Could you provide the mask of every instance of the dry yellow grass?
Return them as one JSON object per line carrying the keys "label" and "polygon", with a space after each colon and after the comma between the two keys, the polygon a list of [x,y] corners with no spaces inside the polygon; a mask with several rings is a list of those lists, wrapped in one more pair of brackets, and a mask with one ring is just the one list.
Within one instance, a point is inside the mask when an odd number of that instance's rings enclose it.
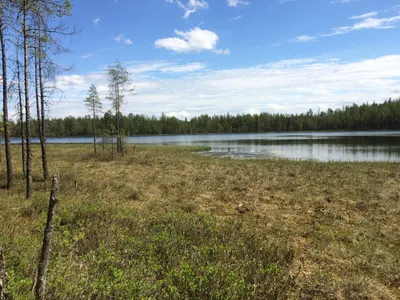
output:
{"label": "dry yellow grass", "polygon": [[[53,248],[53,262],[50,266],[50,291],[55,295],[64,291],[63,298],[72,298],[71,288],[59,281],[76,273],[75,284],[92,278],[88,254],[103,245],[114,249],[128,237],[123,228],[139,228],[149,220],[162,218],[170,213],[182,213],[186,216],[211,215],[217,222],[240,223],[247,232],[259,233],[271,244],[287,247],[295,251],[288,270],[296,282],[295,286],[290,285],[288,293],[281,297],[313,299],[400,299],[400,183],[399,165],[395,163],[326,163],[280,160],[241,160],[200,156],[193,148],[158,146],[140,146],[128,149],[128,153],[123,159],[111,160],[101,153],[95,158],[91,153],[91,145],[50,145],[49,150],[50,171],[61,175],[61,202],[57,210],[58,220]],[[10,291],[21,298],[28,297],[21,291],[31,288],[29,278],[33,278],[40,244],[50,184],[40,180],[39,150],[35,147],[34,160],[35,179],[33,200],[25,200],[23,177],[18,173],[15,185],[10,191],[0,190],[0,242],[4,243],[9,262]],[[240,204],[249,210],[240,214],[236,207]],[[121,261],[117,269],[123,272],[128,266]],[[20,174],[20,161],[15,159],[15,171]],[[94,299],[105,297],[101,292],[90,296]],[[89,287],[79,296],[88,297],[87,290],[94,287]],[[12,154],[17,158],[19,150],[15,147]],[[4,185],[5,179],[2,173],[0,185]]]}

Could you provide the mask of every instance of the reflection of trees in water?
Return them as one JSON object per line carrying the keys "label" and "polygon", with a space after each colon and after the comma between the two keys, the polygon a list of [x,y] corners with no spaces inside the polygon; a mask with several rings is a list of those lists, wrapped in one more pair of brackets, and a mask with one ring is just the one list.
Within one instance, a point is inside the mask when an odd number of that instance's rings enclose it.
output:
{"label": "reflection of trees in water", "polygon": [[379,146],[400,147],[400,137],[384,137],[380,136],[360,137],[356,137],[327,138],[300,139],[287,139],[265,140],[246,140],[226,141],[226,143],[230,144],[263,145],[265,146],[270,145],[329,145],[352,146],[350,147],[359,146],[370,147]]}
{"label": "reflection of trees in water", "polygon": [[400,138],[392,137],[377,137],[348,137],[332,138],[310,139],[295,139],[291,140],[287,139],[277,140],[241,140],[229,141],[209,142],[213,152],[226,153],[239,156],[244,153],[256,155],[260,155],[271,156],[276,155],[287,158],[306,159],[313,159],[325,161],[331,160],[360,161],[396,161],[400,160]]}

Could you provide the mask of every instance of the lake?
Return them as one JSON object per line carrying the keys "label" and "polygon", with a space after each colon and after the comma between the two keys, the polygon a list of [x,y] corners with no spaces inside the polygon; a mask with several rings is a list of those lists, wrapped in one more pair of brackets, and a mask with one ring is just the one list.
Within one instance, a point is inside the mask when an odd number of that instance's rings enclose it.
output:
{"label": "lake", "polygon": [[[279,133],[233,134],[182,135],[152,136],[129,137],[129,143],[140,144],[190,145],[195,146],[209,146],[212,150],[203,154],[227,157],[248,158],[280,158],[325,161],[339,161],[400,162],[400,131],[364,131],[362,132],[325,132]],[[93,138],[48,138],[47,143],[66,143],[70,144],[91,143]],[[14,139],[12,143],[18,143],[19,139]],[[33,142],[38,143],[38,139],[32,139]]]}

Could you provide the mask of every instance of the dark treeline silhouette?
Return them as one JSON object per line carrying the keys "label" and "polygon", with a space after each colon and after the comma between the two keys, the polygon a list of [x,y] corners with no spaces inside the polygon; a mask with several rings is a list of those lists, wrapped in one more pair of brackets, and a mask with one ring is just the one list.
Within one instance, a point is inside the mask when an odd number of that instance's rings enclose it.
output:
{"label": "dark treeline silhouette", "polygon": [[[262,113],[257,115],[241,114],[234,116],[229,114],[217,116],[202,115],[188,120],[181,120],[175,117],[167,117],[164,113],[160,118],[129,114],[121,116],[122,129],[126,135],[183,134],[214,133],[280,132],[293,131],[353,130],[393,130],[400,129],[400,99],[394,100],[389,99],[383,103],[364,104],[359,106],[355,104],[334,111],[330,109],[316,114],[311,110],[303,114],[280,114]],[[70,117],[47,120],[47,135],[55,137],[80,136],[93,136],[93,124],[91,116],[81,117]],[[115,115],[108,111],[101,117],[96,119],[100,133],[111,127],[115,120]],[[13,136],[19,136],[20,124],[12,124]],[[36,132],[36,122],[32,121],[32,131]]]}

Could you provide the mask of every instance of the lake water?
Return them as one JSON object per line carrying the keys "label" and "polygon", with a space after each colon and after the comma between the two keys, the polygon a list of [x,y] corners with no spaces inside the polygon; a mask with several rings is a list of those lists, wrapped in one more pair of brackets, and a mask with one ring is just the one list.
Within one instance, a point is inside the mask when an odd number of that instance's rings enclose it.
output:
{"label": "lake water", "polygon": [[[203,154],[208,155],[225,156],[242,158],[269,157],[295,159],[308,159],[320,161],[367,161],[374,162],[381,161],[400,162],[400,131],[367,131],[362,132],[318,132],[296,133],[271,133],[249,134],[225,134],[191,135],[153,136],[130,137],[128,142],[136,144],[157,144],[176,145],[209,146],[212,150]],[[93,138],[48,138],[47,143],[92,143]],[[20,142],[17,138],[12,142]],[[38,143],[37,138],[32,141]]]}

